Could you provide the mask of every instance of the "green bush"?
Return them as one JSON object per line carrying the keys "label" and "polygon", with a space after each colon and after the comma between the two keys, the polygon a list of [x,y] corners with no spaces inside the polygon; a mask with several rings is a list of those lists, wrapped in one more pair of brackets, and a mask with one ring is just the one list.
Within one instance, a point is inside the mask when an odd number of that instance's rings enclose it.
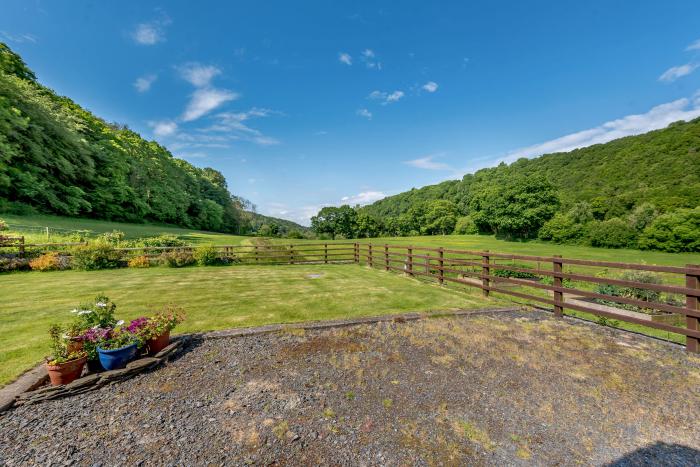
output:
{"label": "green bush", "polygon": [[300,231],[296,230],[292,230],[287,233],[287,238],[294,239],[302,239],[305,237],[304,236]]}
{"label": "green bush", "polygon": [[160,257],[160,261],[163,265],[176,268],[190,266],[196,264],[197,260],[191,252],[187,250],[173,250],[162,253]]}
{"label": "green bush", "polygon": [[112,269],[122,266],[123,260],[123,256],[122,252],[118,251],[111,245],[102,241],[98,241],[75,247],[72,251],[71,265],[74,269],[87,270]]}
{"label": "green bush", "polygon": [[8,226],[5,220],[1,218],[0,219],[0,231],[3,231],[8,230]]}
{"label": "green bush", "polygon": [[603,221],[595,221],[588,224],[587,233],[588,240],[592,246],[611,248],[627,248],[636,246],[637,232],[626,222],[619,218],[613,218]]}
{"label": "green bush", "polygon": [[478,234],[479,232],[478,228],[476,224],[473,219],[469,216],[463,216],[458,218],[454,230],[453,234],[464,235]]}
{"label": "green bush", "polygon": [[654,250],[659,250],[669,252],[700,252],[700,206],[693,209],[680,209],[674,212],[662,215],[656,218],[643,232],[639,240],[639,247],[643,249]]}
{"label": "green bush", "polygon": [[[492,275],[499,277],[510,278],[531,279],[535,279],[540,277],[534,273],[526,272],[516,271],[504,269],[492,269]],[[523,269],[527,269],[531,268],[531,265],[514,263],[508,266],[516,267]]]}
{"label": "green bush", "polygon": [[[660,301],[661,297],[660,292],[643,288],[618,286],[610,284],[602,284],[597,287],[597,293],[613,296],[632,298],[645,301]],[[662,284],[663,280],[661,276],[652,272],[644,271],[626,271],[619,276],[619,279],[647,284]]]}
{"label": "green bush", "polygon": [[177,236],[169,234],[158,235],[160,236],[139,238],[132,242],[134,247],[180,247],[188,245],[184,240],[179,239]]}
{"label": "green bush", "polygon": [[110,232],[106,232],[100,235],[97,239],[114,246],[117,246],[124,240],[125,236],[124,232],[117,230],[113,230]]}
{"label": "green bush", "polygon": [[194,257],[198,265],[203,266],[210,266],[219,265],[223,264],[222,258],[219,251],[213,246],[205,246],[197,249],[194,254]]}
{"label": "green bush", "polygon": [[542,240],[546,240],[558,243],[573,243],[580,240],[585,236],[586,230],[585,225],[575,222],[572,216],[558,213],[541,227],[538,233],[538,238]]}

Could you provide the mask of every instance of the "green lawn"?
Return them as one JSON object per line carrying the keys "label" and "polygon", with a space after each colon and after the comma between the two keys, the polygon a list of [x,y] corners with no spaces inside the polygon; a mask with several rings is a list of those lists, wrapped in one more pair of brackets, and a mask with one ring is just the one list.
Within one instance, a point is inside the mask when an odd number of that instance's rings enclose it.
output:
{"label": "green lawn", "polygon": [[[27,236],[29,242],[43,242],[47,241],[45,234],[41,229],[48,226],[53,237],[50,241],[61,241],[60,234],[62,230],[88,230],[98,233],[109,232],[116,230],[124,232],[127,239],[154,236],[165,234],[175,235],[193,244],[236,245],[248,237],[220,233],[192,230],[168,225],[146,224],[135,224],[78,218],[74,218],[46,215],[24,216],[17,216],[0,213],[0,217],[9,223],[10,231]],[[51,229],[60,229],[55,231]]]}
{"label": "green lawn", "polygon": [[[310,265],[306,266],[252,266],[128,269],[89,272],[69,271],[44,273],[32,272],[0,275],[0,385],[5,384],[41,360],[48,352],[47,328],[53,322],[68,322],[72,316],[69,311],[102,291],[118,304],[118,316],[125,319],[135,318],[168,303],[178,304],[186,308],[187,320],[178,328],[177,332],[200,331],[262,325],[269,323],[284,323],[404,312],[488,307],[505,304],[496,300],[484,300],[477,289],[465,292],[429,284],[395,274],[353,265]],[[321,278],[309,278],[308,274],[321,274]]]}

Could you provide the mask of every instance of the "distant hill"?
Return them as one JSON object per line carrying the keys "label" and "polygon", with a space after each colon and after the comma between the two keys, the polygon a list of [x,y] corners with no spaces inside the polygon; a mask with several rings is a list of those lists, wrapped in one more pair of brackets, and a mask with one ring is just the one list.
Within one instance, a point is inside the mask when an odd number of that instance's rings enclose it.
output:
{"label": "distant hill", "polygon": [[461,214],[469,214],[473,186],[484,183],[496,184],[513,176],[543,177],[553,185],[560,202],[559,211],[568,211],[576,202],[589,202],[598,218],[621,217],[645,202],[653,204],[659,211],[665,212],[680,208],[694,208],[700,204],[700,118],[689,122],[676,122],[663,129],[636,136],[632,136],[564,153],[547,154],[533,159],[521,159],[509,165],[503,164],[465,175],[462,180],[449,181],[412,190],[388,197],[362,208],[364,212],[379,218],[400,216],[419,203],[440,199],[453,200]]}
{"label": "distant hill", "polygon": [[[254,231],[259,216],[245,213],[246,202],[229,192],[225,177],[215,169],[195,167],[186,161],[176,158],[164,147],[153,141],[148,141],[125,126],[106,122],[84,109],[68,98],[58,95],[38,82],[35,75],[17,54],[4,43],[0,43],[0,211],[18,214],[42,213],[117,221],[165,223],[195,229],[242,234]],[[278,224],[285,225],[290,221],[278,220]]]}

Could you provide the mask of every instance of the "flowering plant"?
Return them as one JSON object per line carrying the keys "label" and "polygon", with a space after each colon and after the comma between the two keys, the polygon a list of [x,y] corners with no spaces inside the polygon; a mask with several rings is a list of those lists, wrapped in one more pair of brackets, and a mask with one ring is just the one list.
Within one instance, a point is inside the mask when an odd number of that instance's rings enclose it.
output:
{"label": "flowering plant", "polygon": [[95,299],[93,303],[81,305],[72,311],[77,317],[77,321],[80,327],[84,330],[95,327],[104,328],[110,328],[116,326],[117,320],[113,317],[117,306],[104,295],[98,295]]}
{"label": "flowering plant", "polygon": [[47,360],[50,365],[58,365],[72,361],[83,357],[86,353],[83,351],[69,351],[68,342],[66,331],[63,327],[57,324],[53,324],[49,329],[49,334],[51,338],[51,343],[52,355]]}
{"label": "flowering plant", "polygon": [[144,341],[156,338],[173,329],[178,324],[184,320],[184,315],[181,308],[171,305],[164,307],[164,310],[150,317],[142,317],[132,320],[128,327],[129,331],[136,334]]}
{"label": "flowering plant", "polygon": [[110,330],[105,337],[99,340],[98,347],[104,350],[113,350],[122,348],[134,344],[140,347],[142,342],[138,335],[130,332],[127,328],[120,327]]}

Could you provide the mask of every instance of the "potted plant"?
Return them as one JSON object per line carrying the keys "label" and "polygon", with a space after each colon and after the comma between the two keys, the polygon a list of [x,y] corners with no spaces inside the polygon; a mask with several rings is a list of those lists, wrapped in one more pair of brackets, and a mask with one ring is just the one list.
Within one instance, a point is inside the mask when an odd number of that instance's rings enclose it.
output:
{"label": "potted plant", "polygon": [[180,308],[172,306],[167,306],[163,311],[151,317],[143,317],[132,320],[128,328],[130,332],[138,334],[147,348],[149,353],[154,354],[162,350],[169,344],[170,338],[170,331],[178,324],[184,320],[183,314]]}
{"label": "potted plant", "polygon": [[58,325],[52,325],[48,331],[51,337],[52,355],[47,361],[46,368],[52,385],[56,386],[70,383],[80,376],[87,359],[86,353],[82,350],[78,351],[73,351],[69,350],[68,342],[63,328]]}
{"label": "potted plant", "polygon": [[97,346],[100,341],[106,338],[112,328],[121,324],[113,317],[117,306],[104,295],[98,295],[92,303],[82,304],[71,312],[76,315],[76,319],[72,327],[80,330],[80,336],[75,338],[80,340],[82,344],[82,348],[87,354],[87,364],[89,372],[98,372],[103,370],[98,358]]}
{"label": "potted plant", "polygon": [[130,332],[125,328],[116,328],[109,331],[106,336],[100,340],[96,348],[100,364],[107,370],[122,368],[136,356],[137,348],[141,343],[138,336]]}

